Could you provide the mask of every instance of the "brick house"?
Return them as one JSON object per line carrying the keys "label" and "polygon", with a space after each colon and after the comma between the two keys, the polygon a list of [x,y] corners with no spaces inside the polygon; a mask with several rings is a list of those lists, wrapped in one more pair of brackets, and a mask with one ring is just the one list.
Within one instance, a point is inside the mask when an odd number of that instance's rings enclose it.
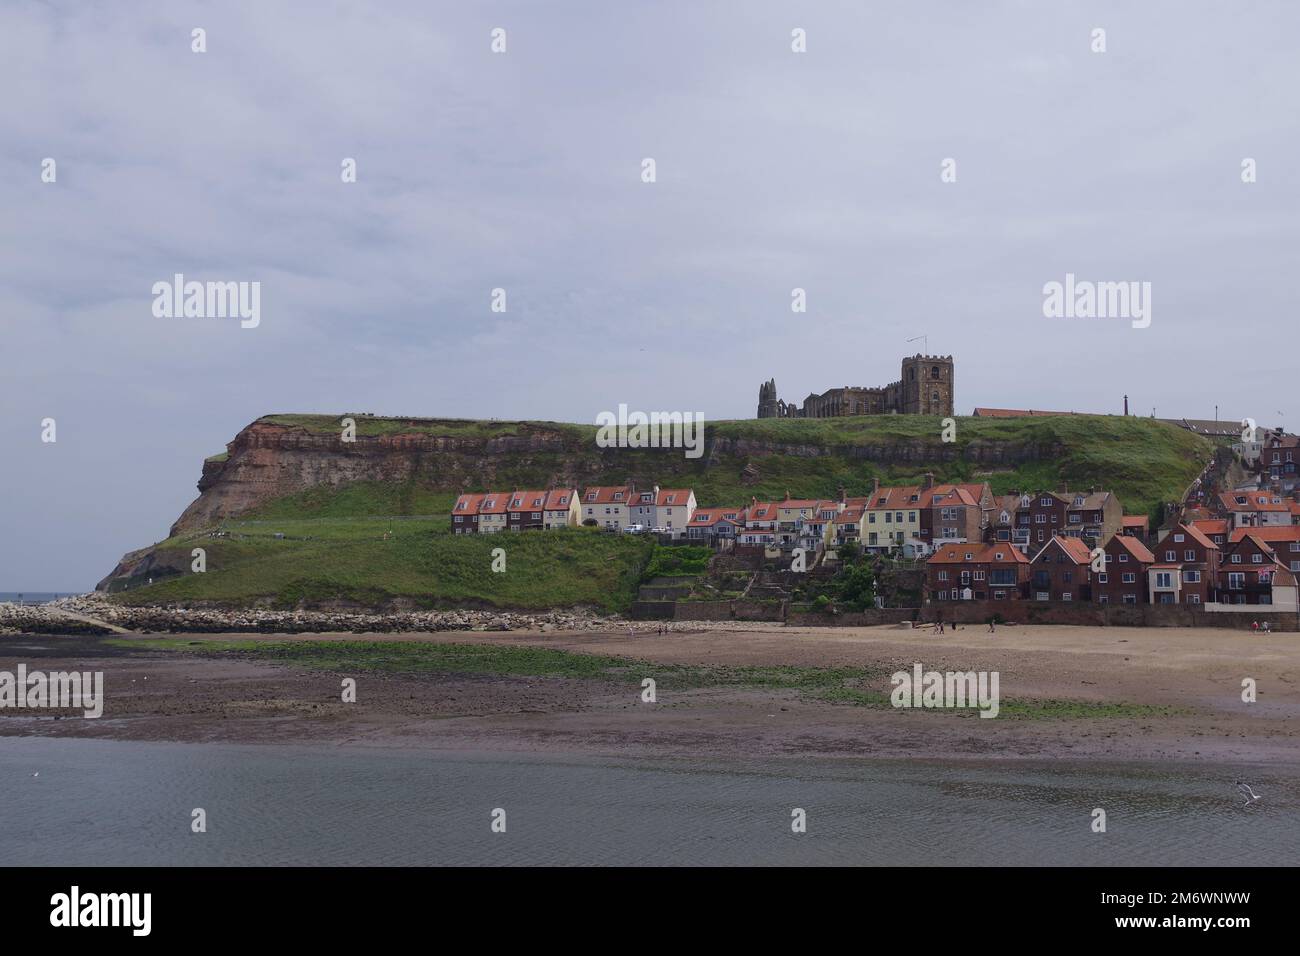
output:
{"label": "brick house", "polygon": [[968,599],[981,600],[1011,600],[1023,598],[1031,562],[1021,551],[1003,542],[957,542],[939,544],[927,560],[926,569],[927,595],[936,602]]}
{"label": "brick house", "polygon": [[1145,544],[1150,536],[1149,518],[1145,515],[1126,515],[1121,518],[1121,534],[1137,538]]}
{"label": "brick house", "polygon": [[1245,530],[1244,534],[1223,548],[1216,601],[1225,604],[1273,605],[1274,576],[1290,574],[1287,565],[1283,563],[1276,551],[1276,544],[1262,540],[1253,530]]}
{"label": "brick house", "polygon": [[1155,561],[1147,570],[1149,603],[1204,604],[1212,600],[1219,583],[1219,547],[1196,528],[1181,523],[1174,526],[1166,536],[1152,550]]}
{"label": "brick house", "polygon": [[1093,575],[1092,588],[1093,601],[1100,604],[1145,604],[1148,600],[1147,570],[1155,561],[1154,556],[1148,547],[1135,536],[1124,534],[1113,535],[1103,548],[1105,555],[1105,571]]}
{"label": "brick house", "polygon": [[1030,545],[1031,528],[1019,525],[1017,518],[1022,505],[1027,505],[1029,497],[1018,493],[1014,493],[1006,495],[995,496],[985,536],[991,541],[1009,542],[1023,552],[1027,553]]}
{"label": "brick house", "polygon": [[1183,522],[1200,531],[1222,549],[1229,543],[1229,536],[1232,530],[1231,520],[1226,518],[1202,518]]}
{"label": "brick house", "polygon": [[459,496],[452,509],[452,530],[454,534],[473,534],[478,532],[479,509],[486,495],[478,493],[466,493]]}
{"label": "brick house", "polygon": [[509,497],[506,511],[507,517],[507,529],[513,531],[542,529],[544,522],[543,518],[547,492],[543,490],[515,490]]}
{"label": "brick house", "polygon": [[1269,545],[1273,550],[1278,561],[1292,572],[1300,573],[1300,526],[1270,527],[1237,530],[1230,533],[1229,544],[1234,544],[1248,534]]}
{"label": "brick house", "polygon": [[[971,491],[971,486],[946,484],[923,489],[919,497],[920,522],[919,537],[936,548],[948,541],[983,542],[985,522],[985,510],[981,503],[981,496]],[[992,510],[991,494],[988,511]]]}
{"label": "brick house", "polygon": [[1091,490],[1087,494],[1077,493],[1060,496],[1067,499],[1066,516],[1066,534],[1072,537],[1081,537],[1090,548],[1103,545],[1115,534],[1121,531],[1123,519],[1123,509],[1117,497],[1111,492]]}
{"label": "brick house", "polygon": [[1032,559],[1029,595],[1033,601],[1092,601],[1091,585],[1090,548],[1081,538],[1057,535],[1045,544]]}
{"label": "brick house", "polygon": [[1023,530],[1027,546],[1031,549],[1039,549],[1047,544],[1053,536],[1066,533],[1067,523],[1067,504],[1065,499],[1053,492],[1040,492],[1032,494],[1027,493],[1022,496],[1016,519],[1016,528]]}

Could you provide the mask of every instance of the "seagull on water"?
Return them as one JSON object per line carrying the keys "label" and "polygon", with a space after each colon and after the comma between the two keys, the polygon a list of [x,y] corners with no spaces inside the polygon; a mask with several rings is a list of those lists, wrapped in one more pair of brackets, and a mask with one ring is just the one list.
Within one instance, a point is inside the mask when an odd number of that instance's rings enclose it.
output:
{"label": "seagull on water", "polygon": [[1261,796],[1255,793],[1249,785],[1239,780],[1235,781],[1238,790],[1246,797],[1244,806],[1248,806],[1254,801],[1260,800]]}

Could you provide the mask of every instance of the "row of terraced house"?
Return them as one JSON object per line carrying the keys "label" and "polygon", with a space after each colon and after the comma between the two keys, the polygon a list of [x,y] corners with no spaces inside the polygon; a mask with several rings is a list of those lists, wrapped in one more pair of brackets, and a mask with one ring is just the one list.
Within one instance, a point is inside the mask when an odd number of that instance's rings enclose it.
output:
{"label": "row of terraced house", "polygon": [[623,531],[634,527],[681,536],[697,506],[692,489],[662,489],[657,486],[642,491],[631,483],[621,486],[594,486],[580,492],[577,488],[474,493],[460,494],[453,507],[451,518],[453,534],[488,534],[502,531],[549,530],[587,525],[613,531]]}
{"label": "row of terraced house", "polygon": [[[1275,491],[1221,491],[1203,508],[1190,509],[1150,536],[1145,517],[1122,517],[1118,531],[1096,537],[1071,534],[1070,510],[1056,493],[1026,496],[1004,504],[993,540],[977,543],[942,543],[927,561],[927,592],[931,600],[1034,600],[1106,604],[1269,605],[1276,609],[1296,609],[1300,574],[1300,489],[1288,495]],[[1104,551],[1098,571],[1091,552],[1093,546]]]}

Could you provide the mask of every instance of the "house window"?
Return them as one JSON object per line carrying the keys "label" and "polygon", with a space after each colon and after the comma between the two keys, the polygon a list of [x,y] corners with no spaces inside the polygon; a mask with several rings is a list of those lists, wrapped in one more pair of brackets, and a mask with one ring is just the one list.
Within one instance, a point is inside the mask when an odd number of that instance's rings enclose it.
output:
{"label": "house window", "polygon": [[1098,583],[1103,584],[1108,583],[1108,575],[1104,572],[1100,572],[1098,575]]}
{"label": "house window", "polygon": [[1172,587],[1172,574],[1169,572],[1157,572],[1156,577],[1156,588],[1168,589]]}
{"label": "house window", "polygon": [[1237,572],[1233,572],[1229,574],[1229,588],[1232,590],[1241,590],[1244,586],[1245,573]]}
{"label": "house window", "polygon": [[1258,564],[1262,562],[1262,555],[1257,553],[1252,555],[1252,563]]}
{"label": "house window", "polygon": [[1200,571],[1194,570],[1185,571],[1184,578],[1188,583],[1199,583],[1201,579],[1201,575]]}
{"label": "house window", "polygon": [[1137,598],[1136,594],[1126,593],[1123,597],[1123,603],[1128,604],[1137,604]]}
{"label": "house window", "polygon": [[1188,549],[1185,552],[1185,556],[1184,560],[1188,562],[1192,562],[1196,560],[1196,554],[1194,550]]}
{"label": "house window", "polygon": [[1241,554],[1233,554],[1231,558],[1231,563],[1236,564],[1241,564]]}
{"label": "house window", "polygon": [[1174,539],[1175,543],[1182,543],[1185,539],[1185,535],[1181,534],[1175,534]]}
{"label": "house window", "polygon": [[1134,572],[1123,572],[1121,578],[1122,583],[1130,584],[1135,582],[1136,577]]}
{"label": "house window", "polygon": [[[1128,563],[1128,554],[1122,552],[1119,556],[1119,563]],[[1109,560],[1109,555],[1107,559]]]}
{"label": "house window", "polygon": [[1105,604],[1109,603],[1109,595],[1103,594],[1098,596],[1098,603]]}
{"label": "house window", "polygon": [[1176,561],[1176,552],[1172,550],[1168,550],[1165,555],[1166,561],[1171,562]]}

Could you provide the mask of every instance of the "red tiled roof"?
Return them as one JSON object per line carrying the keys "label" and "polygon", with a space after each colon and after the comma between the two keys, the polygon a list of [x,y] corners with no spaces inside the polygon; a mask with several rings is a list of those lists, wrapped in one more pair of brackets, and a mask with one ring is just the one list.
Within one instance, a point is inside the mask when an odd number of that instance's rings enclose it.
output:
{"label": "red tiled roof", "polygon": [[1142,542],[1131,536],[1116,535],[1110,540],[1129,552],[1138,562],[1148,564],[1154,562],[1154,554]]}
{"label": "red tiled roof", "polygon": [[[1029,558],[1008,542],[995,542],[986,544],[967,543],[947,544],[939,544],[926,563],[943,564],[984,563],[1000,563],[1029,564]],[[964,556],[968,553],[973,556],[969,559]],[[996,557],[1001,554],[1001,558]]]}
{"label": "red tiled roof", "polygon": [[963,504],[969,506],[978,505],[978,497],[974,495],[967,489],[971,486],[950,485],[938,485],[926,490],[921,493],[921,500],[918,504],[922,507],[932,507],[938,501],[940,507],[955,504]]}
{"label": "red tiled roof", "polygon": [[544,510],[550,511],[569,510],[571,501],[579,497],[576,489],[556,488],[549,491],[546,498]]}
{"label": "red tiled roof", "polygon": [[659,506],[673,505],[674,506],[687,504],[692,493],[692,489],[660,489],[656,503]]}
{"label": "red tiled roof", "polygon": [[998,418],[1011,418],[1037,416],[1076,415],[1081,413],[1071,412],[994,408],[976,407],[974,411],[975,417]]}
{"label": "red tiled roof", "polygon": [[631,492],[631,486],[594,486],[583,489],[582,504],[628,504]]}
{"label": "red tiled roof", "polygon": [[[924,496],[920,486],[891,486],[879,488],[877,494],[861,499],[854,499],[855,503],[859,500],[864,503],[865,510],[900,510],[908,508],[915,509],[921,507]],[[913,495],[917,496],[917,500],[912,500]]]}
{"label": "red tiled roof", "polygon": [[510,492],[487,492],[484,497],[478,513],[485,515],[490,514],[506,514]]}
{"label": "red tiled roof", "polygon": [[1180,527],[1192,538],[1206,548],[1218,550],[1218,546],[1201,531],[1195,527],[1185,524],[1181,524],[1175,527],[1174,532],[1177,532]]}
{"label": "red tiled roof", "polygon": [[480,506],[486,495],[479,493],[467,493],[459,496],[453,508],[453,514],[477,514]]}
{"label": "red tiled roof", "polygon": [[1288,526],[1266,526],[1250,528],[1241,528],[1231,531],[1229,538],[1229,543],[1236,543],[1248,534],[1252,535],[1266,542],[1277,542],[1300,541],[1300,525],[1292,525]]}
{"label": "red tiled roof", "polygon": [[507,512],[542,511],[545,503],[547,492],[543,490],[517,490],[511,493],[507,506]]}
{"label": "red tiled roof", "polygon": [[1035,557],[1035,561],[1046,550],[1054,545],[1056,545],[1078,564],[1088,564],[1091,559],[1091,551],[1085,543],[1079,538],[1058,535],[1054,535],[1039,551]]}
{"label": "red tiled roof", "polygon": [[[1219,493],[1219,500],[1223,509],[1234,512],[1253,512],[1258,511],[1271,512],[1290,511],[1291,499],[1285,499],[1267,492],[1255,491],[1225,491]],[[1244,503],[1238,503],[1237,498],[1245,498]],[[1276,502],[1272,499],[1276,497],[1280,499]]]}
{"label": "red tiled roof", "polygon": [[1140,528],[1146,531],[1149,527],[1149,517],[1145,515],[1136,515],[1132,516],[1122,516],[1122,527]]}
{"label": "red tiled roof", "polygon": [[1230,530],[1230,523],[1229,519],[1200,519],[1184,523],[1201,531],[1207,535],[1222,534],[1227,535]]}

